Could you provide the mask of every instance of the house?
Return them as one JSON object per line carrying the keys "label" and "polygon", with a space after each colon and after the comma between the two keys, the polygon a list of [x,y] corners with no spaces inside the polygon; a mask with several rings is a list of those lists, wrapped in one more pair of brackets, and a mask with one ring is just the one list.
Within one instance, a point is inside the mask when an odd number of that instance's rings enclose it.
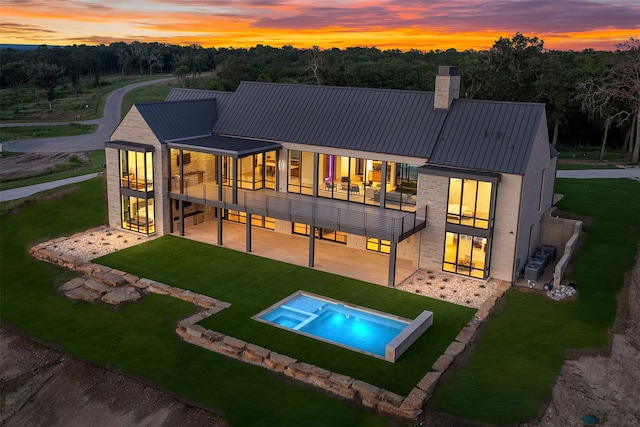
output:
{"label": "house", "polygon": [[460,78],[458,67],[439,67],[435,92],[244,82],[233,92],[173,89],[165,102],[134,104],[106,144],[109,225],[147,234],[185,234],[185,228],[196,224],[216,227],[219,245],[227,222],[246,223],[246,248],[251,251],[251,224],[278,233],[306,235],[309,240],[309,266],[313,267],[315,239],[329,240],[351,247],[388,253],[388,285],[394,286],[397,259],[410,259],[414,266],[487,280],[491,278],[513,282],[540,245],[541,221],[552,205],[557,157],[549,142],[544,104],[459,99]]}

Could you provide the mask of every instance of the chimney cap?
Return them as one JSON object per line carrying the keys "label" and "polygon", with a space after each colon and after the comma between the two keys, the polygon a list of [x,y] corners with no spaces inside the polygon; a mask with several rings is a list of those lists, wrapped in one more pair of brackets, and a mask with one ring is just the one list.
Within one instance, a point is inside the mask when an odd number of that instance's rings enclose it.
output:
{"label": "chimney cap", "polygon": [[441,76],[458,76],[459,74],[459,67],[457,66],[439,66],[438,69],[438,75]]}

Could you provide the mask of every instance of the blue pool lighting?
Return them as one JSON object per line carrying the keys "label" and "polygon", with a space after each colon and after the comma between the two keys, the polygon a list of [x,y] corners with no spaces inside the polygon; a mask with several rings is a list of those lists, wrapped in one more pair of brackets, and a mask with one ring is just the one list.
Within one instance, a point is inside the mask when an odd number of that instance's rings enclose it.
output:
{"label": "blue pool lighting", "polygon": [[385,350],[388,344],[396,338],[412,321],[388,314],[350,305],[340,302],[308,293],[298,292],[255,316],[254,319],[264,322],[305,335],[385,359]]}

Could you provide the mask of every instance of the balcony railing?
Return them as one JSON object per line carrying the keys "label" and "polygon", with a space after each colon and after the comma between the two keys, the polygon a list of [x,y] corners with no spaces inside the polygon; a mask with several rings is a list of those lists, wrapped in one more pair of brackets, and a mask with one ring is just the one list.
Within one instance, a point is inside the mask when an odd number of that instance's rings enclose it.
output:
{"label": "balcony railing", "polygon": [[331,199],[317,198],[291,193],[280,193],[268,190],[264,191],[250,191],[238,189],[237,200],[234,204],[232,187],[223,186],[222,200],[218,200],[218,185],[206,183],[185,188],[182,200],[206,204],[289,221],[303,223],[319,227],[398,242],[424,228],[426,224],[426,206],[419,208],[414,212],[395,211],[374,206],[353,203]]}

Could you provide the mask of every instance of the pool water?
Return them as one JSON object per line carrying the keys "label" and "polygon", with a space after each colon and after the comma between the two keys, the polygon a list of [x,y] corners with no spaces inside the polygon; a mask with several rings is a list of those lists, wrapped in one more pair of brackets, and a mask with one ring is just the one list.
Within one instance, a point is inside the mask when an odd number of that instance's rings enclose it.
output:
{"label": "pool water", "polygon": [[385,357],[385,346],[390,342],[407,327],[410,322],[393,316],[359,307],[348,306],[342,303],[325,299],[307,294],[298,294],[281,302],[256,317],[260,320],[329,342],[378,356]]}

